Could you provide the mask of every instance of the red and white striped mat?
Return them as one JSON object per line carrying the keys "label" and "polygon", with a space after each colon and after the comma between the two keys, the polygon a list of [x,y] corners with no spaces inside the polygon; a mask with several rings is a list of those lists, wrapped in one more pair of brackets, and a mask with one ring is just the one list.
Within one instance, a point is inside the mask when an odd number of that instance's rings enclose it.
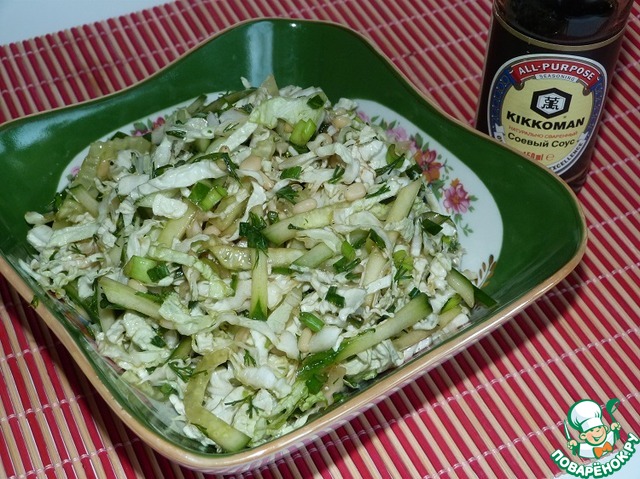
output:
{"label": "red and white striped mat", "polygon": [[[602,403],[613,397],[621,400],[616,417],[625,432],[640,432],[640,251],[640,163],[640,6],[634,5],[589,178],[580,196],[589,227],[589,245],[582,264],[559,285],[504,326],[354,420],[291,456],[241,477],[285,478],[289,477],[498,478],[545,478],[561,473],[549,455],[566,444],[561,424],[571,403],[587,397]],[[450,114],[470,124],[474,114],[484,56],[490,12],[490,0],[399,0],[394,2],[346,0],[181,0],[145,11],[0,47],[0,122],[107,94],[143,79],[220,30],[242,20],[269,16],[330,20],[350,27],[370,38],[415,85]],[[17,478],[61,477],[118,478],[142,477],[195,478],[203,475],[178,467],[155,453],[113,416],[56,339],[4,279],[0,282],[0,477]]]}

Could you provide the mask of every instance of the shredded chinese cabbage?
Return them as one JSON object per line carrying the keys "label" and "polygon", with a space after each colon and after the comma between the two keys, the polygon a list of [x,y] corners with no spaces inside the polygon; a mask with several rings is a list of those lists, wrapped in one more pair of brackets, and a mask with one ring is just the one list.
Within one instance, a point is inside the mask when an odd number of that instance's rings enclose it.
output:
{"label": "shredded chinese cabbage", "polygon": [[232,451],[257,445],[302,426],[310,416],[345,398],[349,391],[386,370],[400,365],[444,332],[468,323],[474,292],[457,271],[462,255],[453,221],[435,208],[436,202],[407,146],[390,140],[384,130],[359,118],[356,102],[343,98],[333,105],[321,89],[290,86],[278,89],[272,77],[256,89],[245,83],[245,89],[220,96],[208,103],[204,95],[185,107],[177,108],[145,136],[121,134],[92,144],[79,173],[54,200],[52,211],[25,215],[32,227],[27,238],[37,253],[22,266],[53,296],[76,303],[90,318],[98,350],[121,368],[123,378],[147,393],[171,403],[186,435],[218,450]]}

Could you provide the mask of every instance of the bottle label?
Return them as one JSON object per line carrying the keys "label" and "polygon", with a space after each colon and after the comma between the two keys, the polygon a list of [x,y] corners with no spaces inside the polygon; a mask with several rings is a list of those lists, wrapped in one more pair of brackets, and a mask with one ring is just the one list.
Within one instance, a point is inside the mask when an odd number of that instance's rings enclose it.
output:
{"label": "bottle label", "polygon": [[560,174],[568,170],[580,157],[596,128],[604,102],[607,88],[607,76],[605,68],[597,61],[573,55],[547,53],[520,56],[509,60],[498,69],[491,86],[487,111],[489,132],[495,138],[511,146]]}

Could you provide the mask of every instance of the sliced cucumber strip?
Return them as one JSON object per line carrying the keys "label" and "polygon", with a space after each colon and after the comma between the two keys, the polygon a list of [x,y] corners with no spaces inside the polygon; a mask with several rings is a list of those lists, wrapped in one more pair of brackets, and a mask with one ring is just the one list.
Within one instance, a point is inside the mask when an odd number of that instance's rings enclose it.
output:
{"label": "sliced cucumber strip", "polygon": [[138,312],[155,319],[160,319],[159,309],[161,305],[145,297],[140,295],[138,291],[124,284],[105,276],[99,279],[99,283],[102,290],[109,302],[126,309],[130,309]]}
{"label": "sliced cucumber strip", "polygon": [[268,238],[270,242],[279,245],[293,238],[297,235],[297,230],[301,230],[315,228],[319,228],[331,224],[333,220],[333,214],[338,205],[333,205],[315,209],[310,211],[291,216],[276,223],[268,226],[263,230],[263,234]]}
{"label": "sliced cucumber strip", "polygon": [[178,218],[168,220],[164,226],[158,237],[157,242],[162,245],[170,247],[172,245],[174,237],[179,240],[183,237],[192,221],[194,220],[198,210],[194,204],[190,202],[186,202],[187,206],[187,212],[182,216]]}
{"label": "sliced cucumber strip", "polygon": [[150,284],[154,282],[149,276],[148,271],[156,266],[158,262],[152,259],[135,255],[128,260],[123,269],[124,274],[128,277],[139,281],[146,284]]}
{"label": "sliced cucumber strip", "polygon": [[314,268],[319,266],[329,259],[333,257],[335,254],[331,248],[324,243],[319,243],[309,250],[293,262],[294,267],[295,266],[306,268]]}
{"label": "sliced cucumber strip", "polygon": [[432,311],[427,295],[423,293],[419,293],[392,316],[374,327],[351,339],[345,341],[344,346],[339,351],[335,360],[339,362],[375,346],[385,340],[392,338],[400,333],[404,330],[409,328],[419,321],[426,318]]}
{"label": "sliced cucumber strip", "polygon": [[238,451],[246,446],[249,441],[250,437],[225,422],[202,406],[206,389],[209,383],[212,371],[217,367],[228,360],[228,350],[218,350],[202,357],[187,384],[184,397],[185,416],[190,423],[195,425],[224,450],[228,452]]}
{"label": "sliced cucumber strip", "polygon": [[446,277],[447,282],[462,298],[465,303],[471,308],[476,304],[476,301],[481,303],[487,307],[491,307],[498,303],[494,299],[481,289],[477,287],[465,276],[453,267]]}
{"label": "sliced cucumber strip", "polygon": [[252,261],[251,296],[249,316],[257,320],[266,321],[268,314],[268,269],[267,258],[265,252],[258,250],[252,250]]}

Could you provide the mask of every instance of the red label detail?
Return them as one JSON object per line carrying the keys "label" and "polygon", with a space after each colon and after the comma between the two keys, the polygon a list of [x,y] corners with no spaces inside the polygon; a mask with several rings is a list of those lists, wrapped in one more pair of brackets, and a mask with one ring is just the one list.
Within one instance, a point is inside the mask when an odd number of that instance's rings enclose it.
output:
{"label": "red label detail", "polygon": [[523,82],[529,78],[539,75],[550,74],[565,75],[573,77],[584,84],[590,90],[599,82],[601,74],[598,69],[586,63],[565,59],[545,58],[543,59],[530,59],[519,62],[513,65],[510,72],[512,77],[518,84]]}

